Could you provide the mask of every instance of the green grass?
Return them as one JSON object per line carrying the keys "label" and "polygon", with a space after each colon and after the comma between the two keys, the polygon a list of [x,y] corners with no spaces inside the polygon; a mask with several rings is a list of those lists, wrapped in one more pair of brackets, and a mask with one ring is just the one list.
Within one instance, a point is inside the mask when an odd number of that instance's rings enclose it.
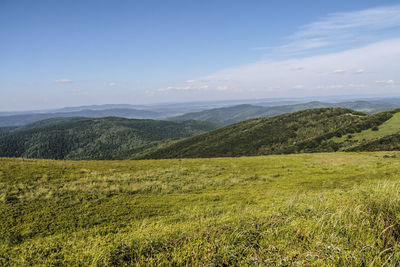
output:
{"label": "green grass", "polygon": [[[383,123],[379,126],[377,131],[370,129],[365,130],[358,133],[351,134],[352,136],[351,140],[359,143],[360,142],[370,141],[384,137],[389,135],[396,134],[400,132],[400,112],[394,114],[391,118]],[[341,143],[346,141],[348,138],[346,134],[345,136],[332,138],[331,140],[337,143]]]}
{"label": "green grass", "polygon": [[58,161],[46,160],[0,159],[0,265],[14,266],[33,265],[213,265],[331,265],[354,266],[365,265],[380,266],[385,264],[395,266],[400,263],[400,152],[377,152],[373,153],[335,153],[229,158],[126,161]]}

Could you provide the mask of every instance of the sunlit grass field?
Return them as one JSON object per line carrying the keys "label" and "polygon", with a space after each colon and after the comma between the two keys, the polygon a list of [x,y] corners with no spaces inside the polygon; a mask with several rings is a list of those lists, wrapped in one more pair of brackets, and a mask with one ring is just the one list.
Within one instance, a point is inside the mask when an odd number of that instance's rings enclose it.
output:
{"label": "sunlit grass field", "polygon": [[395,266],[400,264],[400,152],[378,152],[374,153],[330,153],[228,158],[126,161],[56,161],[48,160],[0,159],[0,266],[41,265],[90,265],[94,266],[125,265],[284,265],[365,265],[380,266],[384,264]]}

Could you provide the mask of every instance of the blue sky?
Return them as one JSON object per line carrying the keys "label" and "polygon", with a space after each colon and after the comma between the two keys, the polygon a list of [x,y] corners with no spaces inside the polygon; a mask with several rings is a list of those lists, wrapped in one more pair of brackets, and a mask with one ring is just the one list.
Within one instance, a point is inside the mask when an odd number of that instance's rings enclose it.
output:
{"label": "blue sky", "polygon": [[128,103],[137,104],[161,102],[296,96],[358,94],[396,94],[399,89],[398,82],[400,34],[400,1],[245,1],[202,0],[196,1],[89,1],[60,0],[56,1],[34,1],[0,0],[0,94],[0,110],[36,109],[89,104],[118,103]]}

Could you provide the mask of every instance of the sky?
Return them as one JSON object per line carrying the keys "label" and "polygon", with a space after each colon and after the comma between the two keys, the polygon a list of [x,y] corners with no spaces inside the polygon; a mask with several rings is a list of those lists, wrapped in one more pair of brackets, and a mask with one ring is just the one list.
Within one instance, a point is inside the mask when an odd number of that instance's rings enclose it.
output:
{"label": "sky", "polygon": [[354,0],[350,1],[292,0],[271,1],[243,0],[168,0],[95,1],[59,0],[0,0],[0,111],[57,108],[67,106],[115,103],[140,104],[193,101],[345,95],[363,95],[400,96],[400,0]]}

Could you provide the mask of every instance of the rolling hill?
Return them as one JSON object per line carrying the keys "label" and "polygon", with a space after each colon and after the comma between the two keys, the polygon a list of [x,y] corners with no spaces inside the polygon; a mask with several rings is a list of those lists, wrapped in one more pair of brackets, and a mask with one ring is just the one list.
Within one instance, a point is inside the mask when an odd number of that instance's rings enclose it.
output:
{"label": "rolling hill", "polygon": [[227,125],[238,122],[254,118],[267,117],[272,117],[286,113],[290,113],[307,109],[322,108],[337,107],[346,108],[371,114],[393,109],[399,107],[398,103],[393,103],[381,101],[355,101],[349,102],[331,103],[315,101],[312,102],[297,104],[266,107],[246,104],[214,109],[206,110],[199,112],[190,113],[179,116],[168,118],[174,120],[191,119],[195,120],[208,121],[222,125]]}
{"label": "rolling hill", "polygon": [[0,156],[13,157],[59,159],[140,159],[247,156],[309,152],[400,150],[400,109],[369,115],[348,109],[338,108],[321,108],[304,110],[272,117],[251,119],[216,129],[218,125],[203,121],[164,121],[128,119],[111,117],[94,119],[82,118],[53,118],[22,126],[0,128]]}
{"label": "rolling hill", "polygon": [[128,119],[112,117],[94,119],[80,118],[63,118],[51,119],[34,123],[29,125],[11,129],[6,136],[0,137],[0,156],[7,157],[41,158],[56,159],[115,159],[126,158],[146,147],[156,145],[158,142],[173,139],[186,137],[205,132],[216,128],[216,125],[207,122],[189,121],[166,121],[146,120]]}
{"label": "rolling hill", "polygon": [[370,115],[347,109],[339,108],[326,108],[324,109],[317,109],[305,110],[269,118],[263,118],[253,119],[237,123],[202,134],[181,140],[157,149],[137,156],[139,158],[177,158],[210,157],[242,156],[307,152],[330,151],[338,151],[344,144],[332,141],[332,137],[361,132],[376,127],[388,120],[400,110],[397,110]]}

